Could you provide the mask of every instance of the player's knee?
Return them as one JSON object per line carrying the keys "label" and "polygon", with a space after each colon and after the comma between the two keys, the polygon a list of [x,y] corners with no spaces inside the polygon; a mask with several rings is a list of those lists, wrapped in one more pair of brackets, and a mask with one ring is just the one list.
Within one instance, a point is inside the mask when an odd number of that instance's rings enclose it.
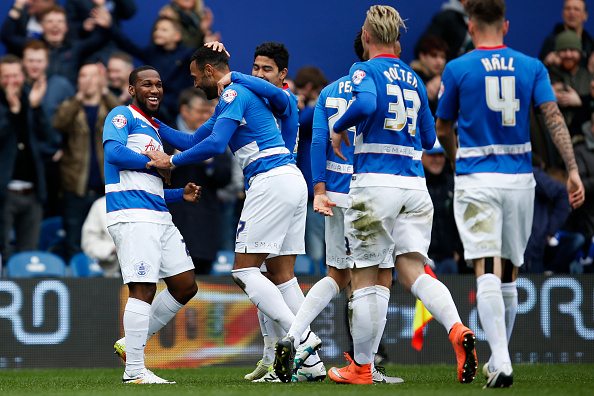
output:
{"label": "player's knee", "polygon": [[381,268],[378,272],[378,280],[377,285],[382,286],[388,289],[390,289],[393,281],[393,268]]}

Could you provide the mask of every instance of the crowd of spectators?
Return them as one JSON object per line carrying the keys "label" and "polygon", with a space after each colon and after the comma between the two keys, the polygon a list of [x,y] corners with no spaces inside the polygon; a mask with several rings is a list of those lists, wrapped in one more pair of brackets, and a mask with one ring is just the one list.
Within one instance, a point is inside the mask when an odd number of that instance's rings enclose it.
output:
{"label": "crowd of spectators", "polygon": [[[63,255],[66,260],[83,251],[100,262],[107,276],[117,276],[117,254],[106,233],[100,212],[105,212],[102,134],[104,118],[115,105],[129,104],[128,75],[137,64],[149,64],[159,70],[165,90],[159,120],[190,134],[212,115],[216,102],[208,101],[195,90],[187,68],[194,50],[206,42],[221,39],[220,33],[212,31],[214,16],[201,0],[172,0],[161,8],[152,23],[152,33],[143,44],[125,35],[120,24],[136,15],[138,3],[134,0],[63,0],[63,7],[55,0],[16,0],[1,22],[0,38],[8,53],[0,59],[0,123],[2,170],[0,174],[0,244],[3,261],[16,252],[36,249],[43,219],[61,215],[66,233]],[[533,234],[526,250],[524,272],[593,272],[594,266],[588,254],[594,235],[594,200],[587,198],[594,193],[594,38],[583,28],[588,14],[585,0],[565,0],[561,9],[561,20],[542,44],[539,57],[548,68],[556,98],[569,129],[586,194],[586,203],[576,211],[568,207],[564,168],[537,112],[532,113],[531,126],[534,172],[537,183]],[[207,274],[218,250],[232,250],[236,223],[243,196],[243,179],[229,151],[208,161],[172,171],[172,189],[191,181],[204,187],[200,205],[172,204],[170,210],[177,226],[184,235],[198,274]],[[410,64],[426,85],[432,113],[436,109],[444,64],[472,49],[463,0],[447,0],[415,43],[402,43],[414,47],[416,59]],[[442,149],[436,148],[425,153],[423,160],[428,187],[436,208],[430,253],[437,273],[471,272],[466,266],[452,214],[453,174]],[[319,92],[329,83],[320,69],[309,65],[294,73],[294,91],[300,98],[300,121],[297,163],[311,186],[309,149],[313,111]],[[324,218],[308,209],[306,240],[306,251],[317,263],[324,264]]]}

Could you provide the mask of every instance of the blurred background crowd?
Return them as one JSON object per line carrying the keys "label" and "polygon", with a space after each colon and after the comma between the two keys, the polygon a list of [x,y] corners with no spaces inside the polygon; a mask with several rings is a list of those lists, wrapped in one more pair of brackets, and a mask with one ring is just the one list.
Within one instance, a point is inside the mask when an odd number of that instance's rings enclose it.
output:
{"label": "blurred background crowd", "polygon": [[[131,0],[5,0],[10,7],[1,21],[0,96],[0,244],[3,262],[21,251],[51,250],[67,262],[82,254],[100,263],[104,277],[120,276],[116,252],[105,224],[105,209],[102,134],[104,119],[113,107],[130,103],[128,75],[137,65],[150,64],[160,72],[165,93],[158,119],[190,135],[212,115],[216,104],[194,88],[188,69],[191,57],[196,48],[211,40],[225,41],[225,28],[215,29],[215,14],[200,0],[181,0],[142,2]],[[559,23],[542,27],[548,34],[543,42],[529,44],[548,68],[554,92],[570,132],[586,194],[586,203],[576,211],[570,208],[564,181],[566,172],[538,113],[531,114],[533,169],[537,184],[533,230],[522,271],[533,273],[581,273],[594,271],[594,200],[590,198],[594,191],[594,38],[587,32],[588,8],[584,0],[547,1],[555,10]],[[243,174],[229,151],[207,161],[173,170],[171,188],[180,188],[190,180],[204,188],[200,204],[176,203],[169,205],[173,220],[184,236],[198,274],[209,274],[219,254],[234,249],[235,231],[244,196]],[[414,54],[407,61],[426,84],[432,112],[436,109],[442,73],[446,62],[472,49],[462,0],[447,0],[432,11],[423,6],[422,13],[431,13],[414,41],[404,35],[401,40],[404,54]],[[435,205],[435,217],[429,254],[437,274],[468,272],[453,217],[453,173],[439,145],[423,155],[427,185]],[[296,61],[298,68],[289,68],[291,90],[300,98],[300,123],[297,162],[305,177],[313,200],[309,151],[312,134],[313,109],[322,88],[338,76],[315,65],[315,58]],[[306,233],[306,251],[314,266],[311,272],[324,273],[324,223],[322,215],[314,214],[310,203]],[[150,36],[140,39],[124,26],[140,12],[145,16],[147,7],[155,10],[151,18],[141,23],[150,27]],[[353,60],[350,54],[334,59],[345,75]],[[262,20],[286,17],[283,10],[272,10]],[[230,47],[232,68],[236,58],[233,43]],[[312,24],[303,22],[303,30],[316,29]],[[304,47],[325,44],[308,42]],[[347,41],[352,43],[357,27]],[[512,28],[522,22],[511,20]]]}

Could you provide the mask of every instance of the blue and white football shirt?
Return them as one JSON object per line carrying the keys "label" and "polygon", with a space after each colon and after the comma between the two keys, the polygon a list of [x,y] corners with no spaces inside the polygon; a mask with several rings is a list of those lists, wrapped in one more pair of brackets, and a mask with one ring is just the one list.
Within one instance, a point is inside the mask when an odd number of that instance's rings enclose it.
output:
{"label": "blue and white football shirt", "polygon": [[434,119],[429,108],[426,89],[422,81],[410,67],[393,55],[383,54],[367,61],[354,64],[351,68],[350,75],[354,93],[366,92],[375,95],[377,106],[373,115],[357,125],[357,139],[355,144],[354,171],[351,187],[388,186],[422,190],[426,190],[424,172],[421,160],[423,146],[432,147],[436,137]]}
{"label": "blue and white football shirt", "polygon": [[321,92],[314,111],[311,159],[313,185],[325,181],[326,195],[339,207],[348,208],[348,193],[353,170],[353,164],[355,133],[355,127],[349,128],[349,139],[352,144],[349,148],[343,143],[341,148],[342,154],[347,158],[346,162],[335,155],[331,143],[332,131],[335,123],[346,111],[352,99],[352,86],[350,76],[345,76],[324,88]]}
{"label": "blue and white football shirt", "polygon": [[[138,221],[165,224],[172,224],[171,216],[165,202],[162,179],[155,168],[148,169],[123,169],[105,161],[105,187],[107,211],[107,225],[123,222],[131,222]],[[158,131],[158,125],[148,118],[137,107],[131,106],[116,106],[107,116],[104,124],[103,143],[109,140],[113,140],[138,153],[145,151],[163,151],[163,146]]]}
{"label": "blue and white football shirt", "polygon": [[536,106],[548,101],[556,101],[547,72],[541,61],[504,46],[489,48],[480,47],[448,63],[442,77],[441,97],[438,104],[437,117],[447,120],[458,119],[459,146],[456,161],[456,188],[482,187],[527,188],[535,185],[532,173],[530,132],[529,127],[531,101]]}

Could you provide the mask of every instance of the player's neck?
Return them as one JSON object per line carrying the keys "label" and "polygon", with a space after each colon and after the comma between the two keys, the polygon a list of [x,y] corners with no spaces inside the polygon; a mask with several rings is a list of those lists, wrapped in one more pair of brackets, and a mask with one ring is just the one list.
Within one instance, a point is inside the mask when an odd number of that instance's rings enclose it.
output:
{"label": "player's neck", "polygon": [[226,68],[223,70],[214,69],[213,74],[213,78],[217,81],[221,80],[224,76],[230,72],[230,68]]}
{"label": "player's neck", "polygon": [[496,47],[504,45],[503,35],[499,34],[487,33],[479,33],[477,32],[472,38],[475,48],[484,47]]}
{"label": "player's neck", "polygon": [[394,46],[392,45],[378,44],[370,44],[369,47],[369,59],[371,59],[377,56],[384,54],[389,54],[393,55],[394,53]]}

